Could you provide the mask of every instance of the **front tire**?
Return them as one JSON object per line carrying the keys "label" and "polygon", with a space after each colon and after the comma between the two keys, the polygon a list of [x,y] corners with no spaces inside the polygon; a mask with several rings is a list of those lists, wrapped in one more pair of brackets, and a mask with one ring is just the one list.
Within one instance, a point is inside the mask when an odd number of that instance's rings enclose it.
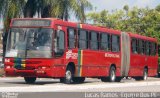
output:
{"label": "front tire", "polygon": [[83,83],[85,81],[85,77],[74,77],[73,80],[74,83]]}
{"label": "front tire", "polygon": [[64,81],[64,78],[60,78],[60,83],[64,83],[65,79]]}
{"label": "front tire", "polygon": [[73,80],[74,73],[74,69],[73,71],[72,67],[68,67],[66,70],[64,81],[64,83],[69,84],[71,84],[73,82],[72,78]]}
{"label": "front tire", "polygon": [[24,79],[27,84],[31,84],[35,83],[36,79],[36,77],[24,77]]}

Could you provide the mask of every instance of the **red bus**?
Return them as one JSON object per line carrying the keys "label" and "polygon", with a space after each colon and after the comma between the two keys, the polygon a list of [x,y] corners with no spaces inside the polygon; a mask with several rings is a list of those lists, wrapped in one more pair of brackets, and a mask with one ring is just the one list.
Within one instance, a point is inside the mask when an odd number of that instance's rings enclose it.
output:
{"label": "red bus", "polygon": [[158,61],[158,54],[157,39],[139,35],[130,33],[127,33],[111,29],[84,24],[69,22],[58,19],[50,18],[34,19],[26,18],[24,19],[12,19],[10,26],[10,30],[8,36],[4,63],[6,76],[23,76],[26,83],[34,83],[36,80],[36,78],[59,78],[61,83],[62,82],[70,84],[75,82],[80,83],[84,82],[86,77],[97,78],[101,79],[103,82],[110,81],[110,82],[119,81],[123,77],[131,77],[140,78],[146,80],[148,76],[153,76],[157,75]]}

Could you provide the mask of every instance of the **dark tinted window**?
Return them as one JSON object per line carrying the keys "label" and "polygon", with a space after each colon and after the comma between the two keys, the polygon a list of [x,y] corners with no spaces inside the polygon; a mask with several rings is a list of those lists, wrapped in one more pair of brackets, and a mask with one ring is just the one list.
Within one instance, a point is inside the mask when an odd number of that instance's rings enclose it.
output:
{"label": "dark tinted window", "polygon": [[55,34],[55,40],[54,38],[55,45],[54,43],[55,47],[54,52],[55,52],[55,56],[58,57],[62,56],[64,52],[65,46],[64,33],[65,32],[61,31],[58,30]]}
{"label": "dark tinted window", "polygon": [[68,48],[71,48],[69,49],[74,48],[75,48],[76,44],[76,34],[74,29],[68,29]]}
{"label": "dark tinted window", "polygon": [[78,45],[80,49],[87,49],[88,47],[88,35],[87,31],[81,30],[78,32]]}
{"label": "dark tinted window", "polygon": [[138,46],[139,52],[137,53],[142,54],[146,53],[144,52],[145,50],[145,42],[143,40],[139,40],[139,42]]}
{"label": "dark tinted window", "polygon": [[155,43],[151,43],[151,55],[154,55],[152,56],[156,55],[157,49],[157,44]]}
{"label": "dark tinted window", "polygon": [[150,55],[150,42],[146,41],[146,49],[145,53],[146,55]]}
{"label": "dark tinted window", "polygon": [[95,32],[91,32],[90,35],[90,49],[97,50],[98,48],[98,33]]}
{"label": "dark tinted window", "polygon": [[112,35],[112,51],[115,52],[119,52],[120,50],[120,37],[116,35]]}
{"label": "dark tinted window", "polygon": [[107,51],[111,50],[111,39],[110,41],[111,38],[109,34],[105,34],[103,32],[100,36],[100,49],[103,50]]}
{"label": "dark tinted window", "polygon": [[134,38],[133,37],[131,44],[132,42],[132,53],[138,53],[138,49],[137,46],[138,48],[137,42],[138,41]]}

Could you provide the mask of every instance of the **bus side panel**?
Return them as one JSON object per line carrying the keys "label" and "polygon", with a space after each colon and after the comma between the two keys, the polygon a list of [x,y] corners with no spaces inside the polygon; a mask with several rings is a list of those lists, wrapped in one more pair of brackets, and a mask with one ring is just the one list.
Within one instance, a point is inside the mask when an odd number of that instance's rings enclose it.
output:
{"label": "bus side panel", "polygon": [[143,74],[143,70],[145,66],[148,66],[146,64],[146,62],[147,64],[146,59],[148,59],[148,57],[142,55],[134,54],[132,52],[131,57],[131,65],[130,72],[129,76],[142,76]]}
{"label": "bus side panel", "polygon": [[148,76],[153,76],[157,75],[158,63],[158,56],[151,56],[150,58],[149,56],[148,63],[149,63],[151,64],[147,67],[149,67],[148,70]]}
{"label": "bus side panel", "polygon": [[88,50],[83,50],[83,56],[82,60],[83,58],[83,62],[82,66],[83,66],[82,76],[92,77],[105,76],[107,72],[108,72],[107,67],[102,64],[103,58],[102,58],[103,56],[98,52],[100,51]]}
{"label": "bus side panel", "polygon": [[[83,65],[82,69],[83,67],[82,72],[82,76],[91,77],[96,77],[109,76],[109,71],[111,64],[115,64],[116,66],[117,73],[115,74],[118,76],[120,76],[120,57],[119,53],[115,53],[109,52],[108,53],[104,52],[88,50],[83,50],[83,62],[82,67]],[[106,57],[107,55],[111,57]],[[117,55],[118,57],[118,58],[116,57]]]}

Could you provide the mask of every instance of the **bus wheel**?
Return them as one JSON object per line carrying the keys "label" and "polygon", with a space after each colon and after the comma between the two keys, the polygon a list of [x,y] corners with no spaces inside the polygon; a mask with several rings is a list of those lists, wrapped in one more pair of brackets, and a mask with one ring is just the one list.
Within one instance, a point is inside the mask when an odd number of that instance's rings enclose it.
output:
{"label": "bus wheel", "polygon": [[31,84],[35,83],[36,79],[36,77],[24,77],[24,79],[27,84]]}
{"label": "bus wheel", "polygon": [[85,81],[85,77],[74,77],[73,80],[74,83],[83,83]]}
{"label": "bus wheel", "polygon": [[114,66],[113,65],[110,69],[109,76],[109,81],[111,82],[115,82],[116,78],[116,70]]}
{"label": "bus wheel", "polygon": [[72,82],[73,76],[73,71],[72,67],[69,66],[66,70],[64,81],[64,83],[69,84],[73,83]]}
{"label": "bus wheel", "polygon": [[160,77],[160,73],[158,71],[158,77]]}
{"label": "bus wheel", "polygon": [[143,76],[143,80],[147,80],[148,76],[148,69],[146,68],[144,68]]}
{"label": "bus wheel", "polygon": [[64,78],[60,78],[60,83],[64,83]]}
{"label": "bus wheel", "polygon": [[101,80],[103,82],[108,82],[109,80],[109,78],[107,77],[102,77]]}
{"label": "bus wheel", "polygon": [[109,73],[109,77],[102,77],[101,80],[103,82],[115,82],[116,80],[116,70],[114,66],[113,65],[110,69]]}

